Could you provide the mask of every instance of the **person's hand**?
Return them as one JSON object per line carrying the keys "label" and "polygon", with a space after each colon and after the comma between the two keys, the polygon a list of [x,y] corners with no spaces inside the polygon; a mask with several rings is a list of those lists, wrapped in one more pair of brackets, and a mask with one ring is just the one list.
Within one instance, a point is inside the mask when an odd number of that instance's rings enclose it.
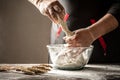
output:
{"label": "person's hand", "polygon": [[[40,6],[40,12],[44,15],[48,16],[53,22],[57,23],[58,21],[58,17],[62,20],[63,20],[65,13],[65,11],[63,7],[58,1],[49,2],[45,1],[47,2],[42,2]],[[45,5],[46,5],[46,6],[45,7]]]}
{"label": "person's hand", "polygon": [[[56,23],[58,23],[58,16],[62,21],[64,19],[65,11],[63,7],[59,2],[60,1],[54,0],[32,0],[32,2],[39,10],[41,13],[42,14],[46,16],[51,20]],[[30,1],[31,1],[31,0],[30,0]]]}
{"label": "person's hand", "polygon": [[77,47],[75,46],[79,47],[77,46],[82,47],[86,47],[90,46],[93,42],[95,40],[93,36],[89,30],[90,29],[84,28],[82,29],[81,29],[74,31],[74,35],[69,37],[67,36],[66,35],[63,39],[65,40],[69,47]]}

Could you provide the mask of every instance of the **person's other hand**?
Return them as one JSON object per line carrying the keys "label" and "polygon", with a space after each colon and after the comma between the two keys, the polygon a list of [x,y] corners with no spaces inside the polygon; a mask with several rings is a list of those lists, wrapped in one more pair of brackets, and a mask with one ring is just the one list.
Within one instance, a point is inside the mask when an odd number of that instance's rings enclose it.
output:
{"label": "person's other hand", "polygon": [[63,7],[59,2],[60,1],[54,0],[32,0],[32,3],[38,8],[41,13],[42,14],[46,16],[51,20],[56,23],[58,23],[58,16],[62,21],[64,19],[65,11]]}
{"label": "person's other hand", "polygon": [[75,46],[79,47],[77,46],[82,47],[87,47],[91,45],[95,39],[93,37],[90,31],[88,30],[90,29],[84,28],[83,29],[79,29],[75,31],[74,30],[74,35],[69,37],[67,36],[66,36],[63,38],[70,48],[71,47],[77,47]]}

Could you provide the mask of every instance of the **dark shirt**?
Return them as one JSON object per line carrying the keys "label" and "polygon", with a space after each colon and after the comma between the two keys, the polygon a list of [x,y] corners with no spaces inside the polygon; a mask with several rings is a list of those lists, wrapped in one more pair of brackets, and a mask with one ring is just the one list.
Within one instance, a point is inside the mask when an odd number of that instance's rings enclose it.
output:
{"label": "dark shirt", "polygon": [[[113,15],[118,21],[120,24],[120,0],[86,0],[88,1],[84,0],[59,0],[60,2],[64,7],[67,13],[70,15],[67,21],[68,28],[72,31],[82,28],[84,28],[90,26],[91,24],[90,20],[93,19],[97,21],[98,20],[102,17],[107,13],[109,13]],[[103,36],[104,39],[107,45],[106,52],[106,54],[108,55],[104,56],[104,51],[101,45],[100,44],[99,40],[97,40],[93,43],[94,47],[94,49],[92,55],[90,59],[90,62],[100,62],[105,63],[112,62],[116,63],[120,62],[120,37],[119,39],[120,33],[120,29],[119,29],[120,27],[118,27],[118,28],[111,32]]]}

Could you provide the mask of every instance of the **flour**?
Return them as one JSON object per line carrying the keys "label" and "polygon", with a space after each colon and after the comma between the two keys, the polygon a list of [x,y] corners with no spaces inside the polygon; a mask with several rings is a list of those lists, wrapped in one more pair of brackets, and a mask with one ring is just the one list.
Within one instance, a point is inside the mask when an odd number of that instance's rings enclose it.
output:
{"label": "flour", "polygon": [[51,51],[48,52],[51,52],[51,59],[54,65],[58,68],[67,68],[65,69],[69,68],[84,67],[84,65],[86,65],[88,61],[91,54],[91,51],[92,47],[89,48],[85,47],[66,47],[64,44],[64,47],[62,43],[61,45],[54,46],[54,49],[53,47]]}

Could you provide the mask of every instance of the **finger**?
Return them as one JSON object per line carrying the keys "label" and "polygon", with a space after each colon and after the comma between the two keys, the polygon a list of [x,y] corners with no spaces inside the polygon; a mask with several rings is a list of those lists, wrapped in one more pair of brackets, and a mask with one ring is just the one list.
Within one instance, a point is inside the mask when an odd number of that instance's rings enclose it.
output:
{"label": "finger", "polygon": [[67,38],[65,39],[66,43],[71,44],[68,46],[77,47],[81,46],[81,44],[77,41],[75,39],[71,39],[74,37],[70,38]]}
{"label": "finger", "polygon": [[64,42],[71,43],[75,41],[74,39],[74,36],[68,36],[70,37],[66,36],[62,38],[66,41]]}
{"label": "finger", "polygon": [[63,12],[59,13],[59,16],[61,20],[64,20],[65,12],[66,11],[61,11]]}
{"label": "finger", "polygon": [[72,44],[66,43],[66,47],[74,47],[74,44]]}
{"label": "finger", "polygon": [[54,8],[56,11],[57,13],[58,11],[58,13],[63,11],[64,9],[64,8],[57,0],[54,4],[53,2]]}
{"label": "finger", "polygon": [[75,44],[68,44],[67,47],[77,47],[77,45]]}
{"label": "finger", "polygon": [[53,8],[57,13],[63,12],[62,11],[60,7],[57,6],[59,5],[54,5]]}
{"label": "finger", "polygon": [[53,19],[52,18],[50,14],[49,15],[49,11],[46,16],[52,21],[55,23],[57,22]]}
{"label": "finger", "polygon": [[48,10],[48,8],[45,13],[46,16],[50,19],[51,19],[51,16]]}
{"label": "finger", "polygon": [[52,7],[49,9],[48,10],[52,18],[56,20],[57,18],[56,13]]}
{"label": "finger", "polygon": [[65,12],[63,8],[63,10],[58,7],[59,6],[54,6],[54,8],[53,6],[54,10],[58,15],[61,20],[63,20],[65,15]]}
{"label": "finger", "polygon": [[55,4],[52,4],[53,6],[54,11],[57,13],[58,13],[59,18],[63,20],[65,15],[65,11],[63,6],[57,1]]}
{"label": "finger", "polygon": [[62,40],[66,40],[67,36],[66,36],[62,38],[64,39]]}
{"label": "finger", "polygon": [[55,12],[53,8],[52,8],[48,10],[50,11],[49,12],[50,14],[52,19],[56,22],[58,22],[58,13]]}
{"label": "finger", "polygon": [[56,14],[52,8],[50,8],[49,10],[48,8],[47,15],[48,16],[50,20],[56,23],[57,23],[57,19],[58,21]]}
{"label": "finger", "polygon": [[66,38],[65,42],[71,44],[73,44],[74,41],[70,38]]}
{"label": "finger", "polygon": [[42,0],[37,0],[36,3],[37,4]]}
{"label": "finger", "polygon": [[67,42],[66,47],[72,47],[70,43],[69,45]]}

